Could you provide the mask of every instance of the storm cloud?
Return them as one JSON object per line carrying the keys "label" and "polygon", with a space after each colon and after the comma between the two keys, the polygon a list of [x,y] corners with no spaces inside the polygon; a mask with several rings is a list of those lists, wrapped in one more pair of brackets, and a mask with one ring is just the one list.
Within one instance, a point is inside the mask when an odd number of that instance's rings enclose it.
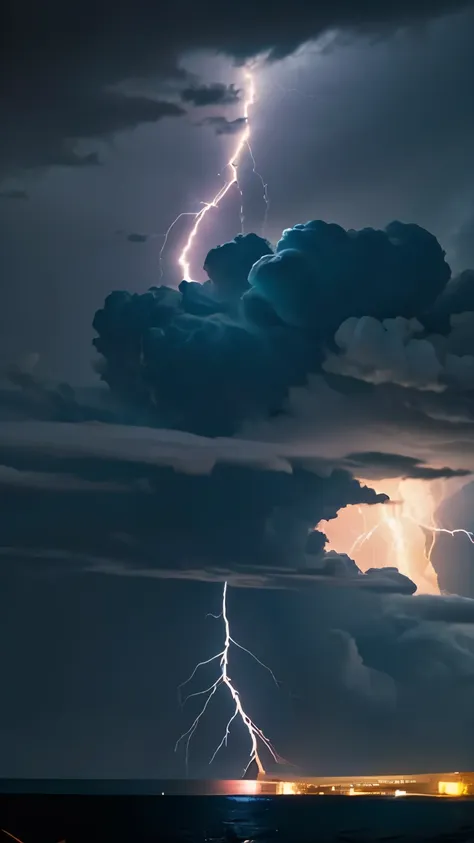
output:
{"label": "storm cloud", "polygon": [[[210,578],[218,576],[280,588],[286,580],[308,582],[331,578],[362,586],[361,572],[350,558],[326,553],[324,535],[313,531],[322,520],[333,519],[345,505],[385,503],[386,498],[361,485],[353,476],[377,480],[395,477],[426,481],[467,477],[474,469],[474,457],[456,456],[446,441],[447,421],[435,421],[416,398],[432,386],[432,375],[421,368],[416,382],[388,376],[361,384],[356,372],[334,367],[329,376],[327,360],[345,361],[336,335],[331,332],[354,309],[371,314],[350,319],[392,320],[395,326],[415,323],[416,331],[430,337],[420,320],[435,309],[450,279],[450,270],[438,240],[418,226],[393,223],[383,231],[346,232],[339,227],[316,221],[285,231],[274,252],[265,239],[250,234],[211,250],[204,263],[210,279],[204,285],[183,281],[178,290],[162,286],[141,294],[113,291],[95,317],[97,370],[110,389],[98,401],[83,401],[69,387],[45,388],[29,372],[10,372],[10,381],[22,391],[4,393],[4,417],[12,420],[0,430],[0,460],[7,470],[25,473],[21,483],[18,474],[5,475],[12,487],[46,487],[45,473],[51,473],[50,487],[79,493],[81,482],[128,485],[142,515],[137,521],[136,504],[128,504],[132,519],[123,516],[126,496],[104,489],[108,502],[96,507],[106,510],[111,521],[99,533],[97,557],[127,566],[131,545],[139,570],[167,576]],[[366,572],[363,588],[409,591],[413,585],[388,568]],[[458,334],[451,324],[447,334],[429,342],[436,360],[444,341],[458,351],[470,338],[470,331]],[[390,422],[397,431],[397,451],[387,449]],[[149,553],[159,547],[162,564],[153,564]],[[19,424],[29,413],[38,419],[35,425]],[[118,548],[105,537],[121,534]],[[384,358],[376,348],[372,357],[380,365]],[[448,382],[439,397],[451,394]],[[44,538],[35,545],[45,551]],[[22,543],[14,536],[9,547]]]}
{"label": "storm cloud", "polygon": [[198,85],[186,88],[181,92],[181,98],[183,102],[192,104],[197,107],[204,107],[212,105],[232,105],[238,103],[241,98],[241,90],[236,88],[234,84],[227,85],[224,83],[213,83],[209,85]]}
{"label": "storm cloud", "polygon": [[229,120],[225,117],[221,115],[216,116],[212,116],[205,118],[200,125],[207,125],[213,128],[217,136],[218,135],[232,135],[241,133],[247,123],[247,117],[240,117],[233,120]]}
{"label": "storm cloud", "polygon": [[[293,465],[272,446],[229,439],[206,439],[185,433],[117,424],[16,421],[0,423],[0,493],[4,501],[2,520],[2,554],[8,558],[61,560],[67,565],[82,561],[82,567],[103,571],[143,575],[144,570],[152,577],[216,580],[227,578],[234,584],[275,588],[296,587],[298,583],[322,580],[338,585],[338,578],[349,573],[335,568],[321,546],[316,560],[313,541],[308,561],[307,544],[318,521],[335,518],[340,508],[353,504],[384,504],[387,498],[362,485],[346,471],[336,470],[322,476]],[[350,585],[404,593],[415,588],[409,581],[364,576],[352,562]],[[20,508],[29,521],[20,524],[13,515]]]}
{"label": "storm cloud", "polygon": [[[184,7],[171,3],[157,11],[142,2],[122,4],[120,17],[108,0],[77,10],[62,7],[56,0],[51,1],[40,13],[31,8],[26,26],[24,16],[11,2],[6,17],[5,35],[10,48],[2,53],[2,76],[11,80],[10,95],[3,100],[2,124],[10,128],[2,134],[1,154],[4,174],[27,168],[63,163],[66,154],[72,159],[75,141],[80,138],[95,138],[168,116],[178,116],[183,110],[176,104],[139,96],[121,96],[116,87],[128,80],[152,77],[159,82],[187,78],[180,66],[180,57],[184,52],[201,49],[218,50],[241,61],[263,53],[273,60],[290,54],[303,44],[325,33],[339,30],[349,35],[384,35],[398,29],[470,6],[469,0],[385,3],[382,9],[370,2],[355,5],[346,1],[313,5],[302,1],[293,6],[290,23],[286,4],[260,4],[257,12],[251,2],[240,4],[238,15],[213,0],[207,4],[204,16],[201,8],[187,2]],[[108,21],[107,38],[103,38],[103,21]],[[83,45],[88,44],[87,61],[84,62]]]}
{"label": "storm cloud", "polygon": [[[18,308],[4,300],[7,342],[0,363],[0,545],[3,693],[0,733],[2,775],[156,777],[182,774],[182,759],[172,753],[184,717],[176,705],[176,685],[220,644],[221,620],[204,616],[221,610],[222,583],[227,580],[233,634],[274,669],[281,684],[267,695],[258,665],[232,662],[243,698],[290,762],[317,773],[472,767],[474,668],[473,605],[474,585],[473,544],[466,538],[438,535],[432,558],[444,596],[417,595],[415,583],[395,569],[396,556],[376,543],[368,571],[327,541],[339,513],[376,519],[398,511],[382,492],[406,477],[425,490],[459,488],[474,470],[474,271],[451,276],[452,244],[457,237],[466,256],[473,210],[464,195],[472,125],[470,18],[467,2],[348,3],[240,4],[237,14],[222,3],[151,8],[140,1],[113,7],[108,0],[72,9],[53,0],[39,11],[10,5],[1,62],[10,89],[2,104],[1,176],[49,166],[62,171],[27,175],[29,184],[4,185],[5,257],[28,256],[7,266]],[[265,231],[272,237],[242,236],[204,252],[239,228],[239,196],[230,194],[219,214],[212,210],[193,253],[193,267],[202,262],[209,281],[156,287],[160,242],[173,216],[200,206],[235,141],[211,130],[241,128],[238,87],[212,82],[255,57],[258,108],[251,110],[252,145],[269,187],[271,210]],[[445,503],[436,518],[447,527],[473,528],[472,483]],[[61,357],[58,379],[66,378],[91,348],[87,328],[97,307],[90,389],[55,382],[47,367]],[[252,160],[239,167],[246,227],[261,231],[252,206]],[[238,771],[239,734],[217,773],[229,777]],[[188,218],[167,242],[170,274]],[[208,775],[207,756],[198,743],[193,757],[197,775]],[[321,36],[322,41],[279,67],[276,61]],[[203,738],[213,744],[223,696]],[[218,112],[207,132],[191,125]],[[312,219],[315,214],[343,222],[344,227]],[[426,26],[433,18],[452,13],[453,20]],[[40,352],[7,366],[26,349]],[[13,201],[27,186],[30,202]],[[253,178],[261,206],[263,181]],[[298,72],[308,62],[302,91]]]}
{"label": "storm cloud", "polygon": [[[362,751],[367,731],[378,739],[366,763],[381,765],[385,756],[401,769],[423,750],[425,764],[463,758],[466,729],[471,728],[474,680],[473,601],[465,598],[416,596],[416,584],[383,559],[363,573],[350,556],[327,549],[324,525],[347,506],[388,507],[395,503],[357,478],[410,477],[420,482],[466,477],[474,468],[474,454],[459,440],[459,424],[447,415],[454,387],[428,393],[435,406],[426,404],[422,380],[405,387],[389,379],[373,383],[348,374],[325,372],[324,361],[344,354],[335,337],[359,291],[362,311],[375,321],[416,319],[438,355],[449,342],[452,352],[468,349],[469,331],[457,330],[451,314],[441,333],[433,335],[426,322],[450,281],[443,249],[427,231],[398,223],[380,232],[339,232],[321,222],[287,231],[274,251],[267,240],[251,234],[212,250],[204,261],[210,280],[202,285],[183,281],[178,290],[161,286],[142,294],[113,291],[95,318],[97,368],[107,387],[85,394],[65,386],[42,385],[30,363],[10,369],[0,403],[1,566],[31,578],[85,577],[99,582],[169,586],[173,579],[183,588],[227,581],[235,594],[245,592],[245,608],[256,592],[261,600],[282,600],[275,639],[294,655],[281,670],[302,730],[292,732],[291,757],[308,766],[317,741],[329,773],[335,732]],[[454,391],[468,417],[472,403],[468,388]],[[447,698],[459,713],[455,723],[444,723]],[[304,625],[286,622],[298,606]],[[472,422],[463,422],[465,438],[472,443]]]}
{"label": "storm cloud", "polygon": [[[388,400],[397,406],[396,415],[425,428],[437,428],[433,415],[449,406],[453,394],[468,415],[472,357],[470,314],[450,314],[443,333],[431,334],[427,327],[450,282],[451,271],[437,238],[418,226],[394,222],[384,230],[347,231],[336,225],[315,221],[286,230],[275,247],[255,235],[239,236],[233,241],[210,251],[203,265],[210,278],[204,285],[182,282],[178,291],[159,286],[140,296],[118,291],[110,295],[94,319],[96,349],[102,357],[101,374],[113,392],[157,424],[191,430],[203,435],[229,435],[260,421],[277,429],[296,416],[289,390],[310,388],[309,383],[323,384],[324,411],[311,409],[325,429],[334,405],[359,404],[358,417],[366,404],[373,420],[384,413]],[[445,463],[430,468],[460,470],[463,466]],[[425,454],[408,452],[404,456],[426,462]],[[379,452],[388,451],[386,441],[377,443]],[[425,394],[431,390],[436,393],[425,406]]]}

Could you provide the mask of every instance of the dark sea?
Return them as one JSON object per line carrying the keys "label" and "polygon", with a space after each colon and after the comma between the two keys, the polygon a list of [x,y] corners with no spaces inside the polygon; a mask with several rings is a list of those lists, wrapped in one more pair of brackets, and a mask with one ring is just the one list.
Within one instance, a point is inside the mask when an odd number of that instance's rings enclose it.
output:
{"label": "dark sea", "polygon": [[[45,785],[18,782],[0,782],[0,828],[26,843],[136,843],[258,843],[374,843],[417,843],[424,841],[443,843],[474,843],[474,800],[408,797],[398,798],[291,796],[267,797],[237,796],[161,795],[163,783],[147,784],[144,794],[137,782],[122,784],[113,794],[104,787],[95,788],[94,795],[85,795],[86,784],[70,786],[64,781]],[[1,832],[0,843],[6,843],[12,838]]]}

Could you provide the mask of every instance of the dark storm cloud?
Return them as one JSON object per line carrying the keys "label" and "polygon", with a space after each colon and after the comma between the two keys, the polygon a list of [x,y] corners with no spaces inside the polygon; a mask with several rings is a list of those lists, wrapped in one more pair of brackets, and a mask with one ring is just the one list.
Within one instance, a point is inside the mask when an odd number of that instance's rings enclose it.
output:
{"label": "dark storm cloud", "polygon": [[426,316],[426,323],[432,333],[438,332],[444,334],[450,331],[450,316],[470,312],[474,312],[474,270],[467,269],[452,278],[447,285],[435,303],[433,307]]}
{"label": "dark storm cloud", "polygon": [[249,279],[254,293],[270,304],[278,315],[288,323],[300,328],[312,327],[328,338],[347,318],[369,316],[379,319],[416,316],[429,307],[443,290],[450,277],[450,269],[444,258],[445,254],[435,237],[419,226],[393,222],[382,231],[367,228],[360,231],[345,231],[342,227],[316,220],[285,230],[277,245],[275,255],[262,258],[252,269]]}
{"label": "dark storm cloud", "polygon": [[[240,237],[211,251],[204,262],[210,281],[203,285],[182,282],[179,291],[157,288],[142,296],[114,293],[95,317],[96,347],[104,359],[101,374],[119,400],[140,415],[146,413],[147,423],[192,430],[203,435],[228,435],[240,430],[246,439],[284,443],[284,453],[298,459],[300,465],[316,472],[342,468],[369,480],[408,478],[428,481],[464,477],[474,470],[474,407],[471,390],[474,356],[471,314],[450,314],[448,332],[437,336],[424,329],[452,281],[442,248],[430,234],[416,226],[393,224],[384,231],[345,232],[338,227],[315,222],[285,232],[274,253],[267,242],[255,236]],[[378,315],[354,317],[357,345],[344,354],[339,345],[337,324],[353,309]],[[358,326],[368,323],[378,330],[367,335]],[[464,281],[461,308],[470,286]],[[336,343],[331,337],[336,325]]]}
{"label": "dark storm cloud", "polygon": [[[370,229],[348,232],[336,225],[315,221],[286,230],[273,252],[269,242],[251,234],[212,250],[203,264],[211,280],[203,285],[183,282],[178,291],[161,286],[141,296],[115,291],[95,317],[94,327],[99,336],[93,343],[104,359],[102,375],[114,392],[155,416],[157,424],[188,429],[207,435],[226,435],[237,430],[242,421],[284,411],[289,387],[304,384],[309,373],[329,369],[327,347],[339,348],[332,335],[347,318],[393,319],[397,327],[428,309],[445,287],[451,273],[438,240],[419,226],[393,222],[383,232]],[[331,372],[354,374],[338,368],[345,357],[334,352]],[[424,363],[427,355],[420,355],[419,378],[432,374]],[[450,355],[451,376],[458,372]],[[460,377],[470,373],[460,365]],[[435,348],[430,345],[431,357],[436,358]],[[374,361],[379,360],[374,346]]]}
{"label": "dark storm cloud", "polygon": [[9,49],[2,51],[2,77],[10,80],[8,97],[3,100],[2,125],[10,128],[3,133],[1,149],[4,173],[19,168],[54,164],[61,158],[64,148],[77,138],[98,137],[168,115],[172,116],[182,113],[178,106],[139,97],[123,98],[109,88],[129,79],[151,77],[164,80],[184,75],[179,70],[179,56],[184,51],[204,48],[221,51],[242,61],[263,52],[274,59],[290,54],[300,45],[326,32],[340,30],[350,34],[381,34],[469,6],[469,0],[397,1],[378,5],[372,2],[355,4],[346,1],[312,4],[302,0],[292,5],[290,18],[286,4],[260,3],[258,9],[248,0],[240,4],[238,14],[216,0],[210,0],[205,9],[190,2],[184,6],[170,3],[155,9],[143,1],[122,3],[119,16],[108,0],[74,9],[51,0],[40,12],[32,6],[29,10],[27,26],[24,14],[11,1],[5,16],[5,37]]}
{"label": "dark storm cloud", "polygon": [[[335,623],[339,623],[344,633],[337,652],[332,647],[323,660],[340,679],[347,680],[348,656],[352,654],[349,676],[353,681],[345,690],[353,703],[360,697],[382,712],[386,704],[385,695],[377,693],[381,678],[390,684],[396,703],[396,730],[402,743],[405,763],[410,766],[407,756],[415,746],[419,754],[425,731],[437,735],[438,752],[445,754],[446,731],[443,727],[443,713],[449,699],[465,700],[460,707],[460,727],[456,740],[453,729],[451,738],[455,756],[459,757],[460,749],[459,737],[468,730],[471,719],[469,708],[473,698],[474,658],[474,640],[472,629],[474,601],[467,601],[464,609],[456,607],[454,598],[432,597],[391,597],[378,599],[361,595],[351,608],[345,603],[346,618],[333,604]],[[426,608],[438,605],[439,611],[434,622]],[[423,752],[423,763],[428,766],[429,752],[426,748]],[[369,674],[372,679],[379,678],[377,684],[362,681]],[[464,619],[468,625],[463,629],[459,626]],[[399,731],[402,721],[405,727]],[[420,728],[423,721],[426,729]],[[434,701],[439,698],[439,705]]]}
{"label": "dark storm cloud", "polygon": [[[41,101],[36,104],[37,112],[33,106],[28,114],[21,114],[20,105],[12,103],[12,131],[3,134],[0,146],[1,165],[4,172],[40,166],[68,166],[73,167],[92,166],[100,164],[97,152],[80,155],[75,149],[75,142],[80,138],[89,139],[108,138],[116,132],[132,128],[144,123],[156,122],[166,117],[178,117],[186,113],[179,104],[138,96],[129,96],[117,91],[105,90],[70,91],[66,79],[54,81],[52,89],[38,92]],[[30,79],[33,88],[36,82]]]}
{"label": "dark storm cloud", "polygon": [[[381,502],[372,492],[362,489],[342,467],[362,476],[432,479],[467,476],[472,469],[427,463],[424,456],[365,448],[348,448],[360,434],[358,414],[346,411],[352,394],[362,409],[367,398],[384,407],[379,388],[369,385],[364,393],[349,387],[356,379],[343,377],[325,388],[340,400],[344,425],[344,449],[335,454],[326,450],[323,436],[334,436],[334,414],[327,393],[312,407],[311,424],[317,459],[312,464],[304,447],[263,447],[259,441],[200,439],[192,433],[222,436],[261,419],[277,432],[279,423],[299,421],[286,399],[291,386],[305,390],[307,381],[327,358],[332,331],[354,306],[400,324],[427,311],[446,286],[451,273],[436,238],[417,226],[393,223],[384,231],[351,232],[315,221],[285,232],[274,255],[268,242],[252,234],[212,250],[204,263],[210,279],[205,285],[183,282],[178,290],[156,287],[142,295],[114,291],[94,318],[95,345],[103,360],[98,369],[132,422],[192,431],[185,434],[156,431],[165,441],[151,448],[152,459],[167,467],[155,477],[138,458],[137,446],[149,448],[150,430],[134,428],[124,443],[132,449],[124,464],[119,452],[110,453],[113,442],[124,438],[124,427],[87,428],[88,448],[98,449],[105,436],[109,458],[91,462],[70,452],[72,427],[45,431],[49,439],[33,454],[20,429],[11,429],[0,458],[9,468],[40,473],[61,471],[91,481],[124,483],[124,478],[148,482],[139,506],[146,523],[151,522],[150,506],[156,510],[154,527],[145,544],[121,516],[107,525],[107,535],[126,534],[126,556],[131,542],[141,575],[213,578],[219,558],[220,575],[277,587],[288,579],[307,583],[332,580],[375,590],[413,592],[413,584],[394,569],[372,569],[363,577],[352,559],[324,552],[324,536],[311,532],[321,520],[336,517],[338,510],[349,504]],[[388,392],[397,409],[387,411],[395,426],[406,407],[405,391]],[[101,556],[110,561],[125,551],[104,544]],[[152,565],[147,553],[161,546],[160,556],[167,564]],[[182,448],[187,440],[189,457],[175,448]],[[160,489],[166,490],[166,499],[155,499]],[[257,467],[273,468],[262,475]],[[180,479],[177,470],[192,476]],[[279,562],[280,570],[269,570]]]}
{"label": "dark storm cloud", "polygon": [[201,123],[201,125],[208,125],[212,127],[217,135],[232,135],[241,133],[247,122],[247,118],[243,117],[240,117],[233,120],[229,120],[220,114],[219,116],[211,116],[204,119]]}
{"label": "dark storm cloud", "polygon": [[8,367],[3,373],[4,382],[0,387],[0,421],[35,419],[39,420],[77,422],[87,421],[112,422],[117,419],[117,412],[112,398],[101,390],[92,390],[78,399],[75,391],[69,384],[45,385],[30,369],[35,367],[37,361],[33,359],[33,365],[27,360],[18,365]]}
{"label": "dark storm cloud", "polygon": [[454,470],[448,467],[434,468],[424,465],[418,460],[414,458],[398,454],[374,452],[350,453],[345,459],[345,463],[349,469],[358,474],[363,474],[365,469],[374,470],[378,473],[382,472],[386,478],[391,476],[403,479],[417,479],[430,481],[435,479],[469,476],[472,472],[467,469],[460,469]]}
{"label": "dark storm cloud", "polygon": [[[8,557],[80,560],[89,567],[94,557],[96,570],[121,573],[124,565],[125,573],[172,578],[219,580],[228,575],[234,584],[258,583],[273,588],[296,587],[299,583],[325,581],[337,585],[346,582],[348,571],[320,553],[317,561],[313,554],[309,568],[306,561],[306,542],[316,522],[335,518],[339,509],[348,505],[383,503],[388,499],[353,479],[347,471],[333,471],[322,476],[295,466],[262,443],[240,443],[236,440],[207,439],[179,432],[101,423],[31,422],[0,422],[0,494],[2,498],[2,553]],[[403,578],[377,580],[363,575],[352,562],[348,586],[404,592],[410,587]],[[14,513],[21,510],[28,521],[16,519]]]}
{"label": "dark storm cloud", "polygon": [[190,103],[197,107],[201,107],[213,105],[230,105],[238,103],[241,98],[241,90],[236,88],[234,84],[227,85],[224,83],[215,83],[208,85],[199,85],[184,89],[181,93],[181,99],[186,103]]}
{"label": "dark storm cloud", "polygon": [[209,272],[216,281],[202,285],[183,281],[178,291],[165,287],[153,288],[143,295],[131,295],[126,292],[114,292],[107,299],[103,309],[96,313],[93,326],[98,335],[93,343],[103,359],[102,377],[124,402],[155,419],[157,424],[167,427],[178,427],[207,435],[227,435],[235,431],[236,421],[254,413],[259,415],[270,406],[279,407],[284,396],[292,367],[298,367],[299,341],[293,353],[278,326],[266,336],[250,322],[241,320],[241,292],[248,286],[247,278],[253,262],[270,249],[269,243],[254,235],[248,235],[211,252],[206,260]]}
{"label": "dark storm cloud", "polygon": [[414,616],[425,621],[440,623],[474,624],[474,600],[472,599],[452,595],[448,596],[438,596],[418,595],[415,603],[403,600],[398,603],[400,609],[407,617]]}

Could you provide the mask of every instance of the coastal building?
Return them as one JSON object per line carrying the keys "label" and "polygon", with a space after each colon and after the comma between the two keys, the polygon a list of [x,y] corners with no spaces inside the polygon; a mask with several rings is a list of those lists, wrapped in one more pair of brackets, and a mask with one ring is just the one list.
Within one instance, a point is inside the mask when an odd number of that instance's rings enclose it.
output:
{"label": "coastal building", "polygon": [[401,774],[373,776],[330,777],[292,776],[290,781],[286,778],[259,774],[256,781],[257,787],[254,792],[263,795],[289,795],[306,794],[359,796],[357,795],[403,796],[418,795],[422,796],[455,797],[474,795],[474,773],[451,772],[449,773],[412,774]]}

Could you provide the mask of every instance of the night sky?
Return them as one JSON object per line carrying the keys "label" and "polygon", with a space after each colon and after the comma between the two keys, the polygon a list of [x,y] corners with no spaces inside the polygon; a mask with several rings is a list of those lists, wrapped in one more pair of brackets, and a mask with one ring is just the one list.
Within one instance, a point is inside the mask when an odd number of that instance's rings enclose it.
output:
{"label": "night sky", "polygon": [[[186,774],[184,752],[173,747],[199,711],[199,698],[180,707],[177,688],[197,664],[222,648],[221,594],[226,579],[233,637],[273,669],[280,686],[249,655],[234,649],[231,673],[249,713],[294,767],[316,774],[474,769],[474,547],[467,536],[438,535],[432,558],[441,594],[427,594],[395,543],[378,544],[369,572],[351,559],[350,515],[396,511],[399,480],[413,485],[416,500],[432,503],[414,525],[429,546],[431,515],[443,528],[474,530],[474,120],[473,3],[442,0],[266,3],[166,3],[152,11],[142,0],[84,2],[75,8],[50,0],[39,7],[7,3],[2,70],[0,161],[0,257],[3,282],[0,334],[0,777],[177,777]],[[208,767],[233,705],[221,688],[191,745],[190,774],[239,777],[247,761],[248,735],[237,721],[228,745]],[[181,283],[178,259],[198,210],[218,192],[241,130],[249,67],[257,93],[249,117],[252,154],[268,192],[268,209],[246,148],[239,167],[244,223],[237,186],[206,216],[190,254],[194,283]],[[217,665],[205,667],[190,692],[209,686],[216,677]]]}

